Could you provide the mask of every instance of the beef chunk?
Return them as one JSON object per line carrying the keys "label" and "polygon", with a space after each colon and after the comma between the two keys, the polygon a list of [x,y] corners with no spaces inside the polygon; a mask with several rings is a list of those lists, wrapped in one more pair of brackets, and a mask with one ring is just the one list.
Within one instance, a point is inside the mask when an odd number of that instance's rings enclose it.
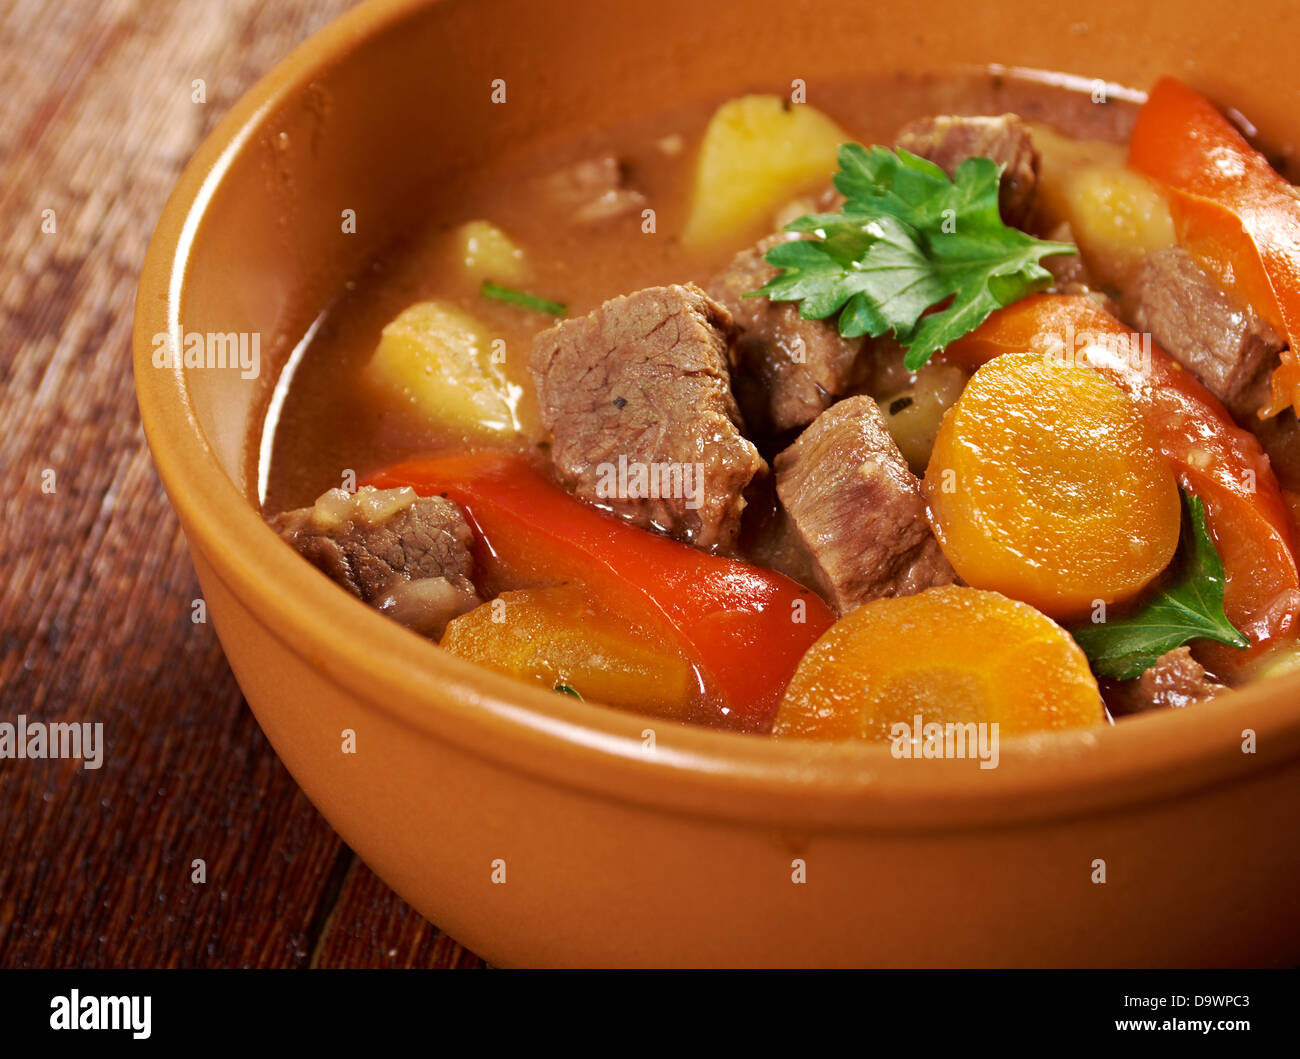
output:
{"label": "beef chunk", "polygon": [[822,414],[775,462],[778,495],[794,527],[816,562],[820,590],[841,615],[879,597],[910,595],[932,586],[952,583],[955,576],[930,529],[918,480],[912,475],[885,426],[877,405],[865,396],[853,396],[838,403]]}
{"label": "beef chunk", "polygon": [[626,186],[623,166],[614,155],[603,155],[568,165],[547,177],[547,191],[573,221],[585,225],[595,224],[640,211],[647,200],[642,193]]}
{"label": "beef chunk", "polygon": [[[1267,455],[1281,485],[1291,492],[1300,493],[1300,420],[1293,409],[1286,409],[1270,419],[1262,420],[1253,415],[1243,419],[1256,436]],[[1252,406],[1258,408],[1265,399],[1262,393]]]}
{"label": "beef chunk", "polygon": [[[1073,255],[1058,254],[1043,258],[1041,264],[1054,277],[1053,292],[1071,294],[1087,293],[1097,287],[1081,256],[1077,253]],[[1064,221],[1047,234],[1047,239],[1054,242],[1075,243],[1072,227]]]}
{"label": "beef chunk", "polygon": [[584,318],[565,321],[536,337],[530,362],[544,425],[553,432],[552,460],[559,479],[572,493],[641,527],[657,529],[706,550],[730,550],[735,542],[744,505],[743,489],[765,465],[753,445],[742,436],[740,415],[730,388],[726,351],[734,329],[728,312],[693,285],[650,288],[611,300]]}
{"label": "beef chunk", "polygon": [[1284,342],[1270,325],[1233,299],[1184,249],[1173,247],[1157,251],[1146,260],[1128,297],[1125,311],[1135,326],[1151,334],[1153,341],[1191,372],[1235,414],[1245,421],[1257,411],[1257,382],[1276,365]]}
{"label": "beef chunk", "polygon": [[354,495],[337,488],[325,492],[312,507],[285,511],[269,521],[274,530],[310,562],[356,596],[426,636],[439,637],[448,620],[480,604],[472,581],[471,530],[457,505],[441,497],[419,498],[411,488],[380,490],[364,486]]}
{"label": "beef chunk", "polygon": [[768,237],[754,247],[741,252],[709,283],[708,293],[729,311],[741,331],[732,351],[736,392],[747,424],[768,434],[808,425],[853,383],[865,340],[841,338],[835,325],[827,321],[802,319],[796,303],[742,297],[760,287],[780,271],[763,260],[766,251],[784,239],[779,235]]}
{"label": "beef chunk", "polygon": [[1273,327],[1222,289],[1214,278],[1183,249],[1167,248],[1152,255],[1144,265],[1126,301],[1126,315],[1141,330],[1150,332],[1154,341],[1201,380],[1260,441],[1284,487],[1300,492],[1300,425],[1293,410],[1287,410],[1265,421],[1255,414],[1269,399],[1269,378],[1286,343]]}
{"label": "beef chunk", "polygon": [[1108,705],[1117,713],[1127,714],[1168,707],[1183,707],[1211,699],[1227,690],[1225,686],[1212,679],[1207,672],[1192,656],[1188,647],[1184,646],[1164,654],[1137,679],[1123,682],[1112,687],[1107,696]]}
{"label": "beef chunk", "polygon": [[1037,188],[1040,160],[1027,124],[1015,114],[1005,114],[993,117],[939,116],[917,119],[904,126],[896,136],[894,145],[934,162],[951,177],[963,161],[975,157],[984,157],[1004,166],[999,197],[1001,215],[1007,225],[1022,227],[1031,213]]}
{"label": "beef chunk", "polygon": [[755,479],[746,493],[747,505],[739,548],[742,554],[750,561],[783,574],[820,595],[823,583],[813,556],[781,505],[777,495],[774,475],[766,475]]}

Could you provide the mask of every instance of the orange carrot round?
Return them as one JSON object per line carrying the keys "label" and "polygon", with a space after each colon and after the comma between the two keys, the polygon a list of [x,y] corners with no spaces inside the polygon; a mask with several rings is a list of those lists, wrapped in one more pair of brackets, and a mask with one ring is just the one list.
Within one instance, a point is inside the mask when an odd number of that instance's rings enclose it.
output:
{"label": "orange carrot round", "polygon": [[1036,353],[1011,353],[993,359],[976,372],[940,428],[924,481],[934,528],[946,556],[966,584],[1005,593],[1058,618],[1079,618],[1097,605],[1129,600],[1157,577],[1175,554],[1179,537],[1181,510],[1175,479],[1151,429],[1132,402],[1118,387],[1087,366],[1055,360]]}
{"label": "orange carrot round", "polygon": [[884,741],[896,738],[896,725],[912,727],[918,714],[925,724],[997,723],[1001,735],[1093,725],[1105,721],[1101,697],[1084,653],[1064,630],[1034,608],[992,592],[950,585],[911,596],[871,601],[842,618],[808,651],[791,681],[777,715],[773,734],[792,737]]}

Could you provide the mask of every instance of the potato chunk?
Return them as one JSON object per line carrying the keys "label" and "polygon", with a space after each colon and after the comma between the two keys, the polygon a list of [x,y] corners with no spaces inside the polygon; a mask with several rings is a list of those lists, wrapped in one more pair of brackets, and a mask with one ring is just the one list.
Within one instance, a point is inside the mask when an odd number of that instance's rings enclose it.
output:
{"label": "potato chunk", "polygon": [[485,280],[504,284],[517,283],[527,280],[528,268],[524,252],[502,229],[484,220],[472,220],[461,225],[452,232],[452,245],[462,273],[470,287],[477,289]]}
{"label": "potato chunk", "polygon": [[1176,242],[1171,214],[1165,198],[1147,178],[1127,168],[1125,147],[1100,141],[1074,140],[1039,124],[1032,132],[1041,157],[1039,192],[1040,227],[1047,229],[1068,222],[1092,277],[1104,285],[1122,290],[1131,280],[1149,254]]}
{"label": "potato chunk", "polygon": [[914,473],[923,474],[930,457],[941,422],[947,410],[959,398],[966,381],[966,372],[953,364],[931,363],[920,369],[910,387],[891,393],[877,401],[888,430]]}
{"label": "potato chunk", "polygon": [[1174,556],[1181,526],[1181,504],[1173,472],[1150,425],[1125,393],[1091,367],[1033,353],[1009,353],[992,360],[978,370],[942,423],[926,473],[925,487],[935,531],[944,553],[965,583],[1025,601],[1057,619],[1083,617],[1100,601],[1109,604],[1130,599],[1160,574]]}
{"label": "potato chunk", "polygon": [[829,181],[835,170],[838,146],[850,139],[829,117],[807,104],[793,104],[776,95],[748,95],[723,103],[710,119],[698,153],[691,207],[682,241],[691,250],[707,250],[741,243],[747,235],[757,236],[766,227],[775,210],[794,195]]}
{"label": "potato chunk", "polygon": [[479,320],[450,303],[428,300],[408,307],[384,328],[380,342],[366,369],[367,378],[375,385],[407,402],[415,414],[430,422],[471,434],[501,434],[518,430],[512,392],[494,350],[494,338]]}
{"label": "potato chunk", "polygon": [[683,659],[593,603],[577,585],[563,585],[510,591],[450,622],[440,645],[455,654],[517,678],[552,688],[562,685],[576,690],[583,697],[627,710],[687,720],[699,700],[700,686],[695,670]]}

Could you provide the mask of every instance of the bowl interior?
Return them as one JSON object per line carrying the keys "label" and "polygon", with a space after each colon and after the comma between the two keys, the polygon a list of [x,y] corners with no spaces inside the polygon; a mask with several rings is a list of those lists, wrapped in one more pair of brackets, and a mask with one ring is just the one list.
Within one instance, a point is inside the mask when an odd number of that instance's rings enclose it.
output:
{"label": "bowl interior", "polygon": [[[202,148],[177,186],[149,252],[137,312],[136,367],[142,414],[161,474],[190,538],[232,589],[338,680],[412,725],[521,763],[622,792],[721,812],[801,814],[828,822],[900,826],[1000,812],[1045,813],[1168,793],[1241,769],[1234,733],[1248,724],[1278,734],[1268,753],[1300,754],[1300,727],[1291,704],[1300,698],[1300,677],[1253,689],[1190,714],[1140,717],[1111,730],[1015,741],[992,780],[950,761],[896,778],[884,747],[812,747],[674,727],[658,736],[662,753],[650,764],[640,750],[645,720],[528,689],[445,656],[432,666],[427,645],[338,592],[276,542],[254,511],[257,432],[281,368],[331,297],[401,230],[414,224],[448,175],[539,138],[582,135],[619,119],[754,89],[784,90],[802,78],[814,103],[820,86],[871,68],[931,72],[994,63],[1142,87],[1169,71],[1248,115],[1271,144],[1289,155],[1300,123],[1300,78],[1290,60],[1300,12],[1284,4],[1228,7],[1214,2],[1051,4],[1014,0],[983,8],[948,0],[928,4],[923,18],[907,5],[827,4],[813,17],[795,4],[709,5],[663,0],[650,18],[598,0],[552,5],[496,0],[372,0],[309,41],[245,97]],[[154,367],[155,335],[259,334],[260,374]],[[670,769],[678,787],[652,791],[649,777]],[[492,102],[497,82],[505,82],[506,104]],[[877,795],[865,809],[859,794],[869,786]]]}

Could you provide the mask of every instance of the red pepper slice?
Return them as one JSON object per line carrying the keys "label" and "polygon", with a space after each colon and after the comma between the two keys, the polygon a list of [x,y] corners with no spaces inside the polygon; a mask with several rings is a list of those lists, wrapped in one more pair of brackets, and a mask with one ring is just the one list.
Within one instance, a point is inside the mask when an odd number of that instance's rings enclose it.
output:
{"label": "red pepper slice", "polygon": [[1290,343],[1271,379],[1271,400],[1259,413],[1262,418],[1274,415],[1290,405],[1300,413],[1300,263],[1300,195],[1210,102],[1173,77],[1160,78],[1140,111],[1130,141],[1128,165],[1158,182],[1167,192],[1180,243],[1230,291],[1274,326]]}
{"label": "red pepper slice", "polygon": [[481,451],[407,462],[372,475],[366,483],[382,488],[410,486],[423,495],[446,495],[464,508],[476,536],[477,557],[487,576],[581,582],[612,610],[639,624],[651,620],[666,627],[722,699],[710,723],[743,731],[769,732],[784,690],[804,653],[835,620],[822,598],[781,574],[737,560],[712,555],[627,524],[576,499],[540,475],[524,458],[502,451]]}
{"label": "red pepper slice", "polygon": [[1295,524],[1269,462],[1253,435],[1237,426],[1218,400],[1192,375],[1156,346],[1133,348],[1142,339],[1086,296],[1034,295],[994,312],[979,328],[948,346],[941,356],[972,369],[1003,353],[1038,349],[1075,356],[1102,373],[1129,395],[1155,428],[1162,449],[1184,488],[1205,502],[1208,526],[1225,565],[1225,614],[1252,641],[1252,650],[1244,651],[1202,644],[1207,660],[1225,676],[1239,671],[1261,645],[1296,636],[1296,606],[1300,599],[1300,581],[1295,556]]}

